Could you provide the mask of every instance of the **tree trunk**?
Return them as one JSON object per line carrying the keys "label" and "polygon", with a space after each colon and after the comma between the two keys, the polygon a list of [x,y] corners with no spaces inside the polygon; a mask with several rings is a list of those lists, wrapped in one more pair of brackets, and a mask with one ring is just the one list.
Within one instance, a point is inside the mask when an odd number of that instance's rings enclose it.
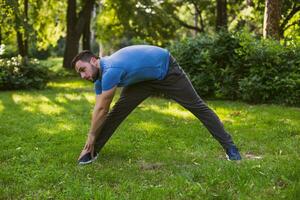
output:
{"label": "tree trunk", "polygon": [[63,66],[66,68],[70,68],[71,67],[70,65],[73,58],[78,52],[79,42],[80,41],[76,39],[76,34],[75,30],[77,18],[76,13],[76,0],[68,0],[67,15],[67,30],[66,41],[66,45],[65,49],[64,54]]}
{"label": "tree trunk", "polygon": [[265,3],[264,23],[263,30],[263,34],[264,38],[271,37],[275,39],[279,40],[280,36],[279,24],[280,20],[280,0],[266,0]]}
{"label": "tree trunk", "polygon": [[0,28],[0,46],[2,43],[2,34],[1,25]]}
{"label": "tree trunk", "polygon": [[84,26],[82,41],[82,48],[85,50],[91,50],[91,32],[90,28],[91,16],[91,11],[88,15],[86,20],[87,20]]}
{"label": "tree trunk", "polygon": [[76,9],[76,0],[68,0],[67,17],[67,27],[66,46],[65,48],[63,66],[66,68],[71,68],[71,62],[78,52],[79,48],[79,43],[80,37],[82,34],[84,30],[85,25],[90,18],[91,17],[88,17],[91,13],[95,0],[86,0],[84,1],[85,3],[78,17],[77,18]]}
{"label": "tree trunk", "polygon": [[18,51],[19,55],[21,55],[23,57],[27,56],[27,54],[25,48],[23,37],[23,34],[19,31],[17,31],[17,37]]}
{"label": "tree trunk", "polygon": [[27,31],[28,27],[28,0],[24,0],[24,6],[25,20],[24,35],[24,45],[25,55],[22,57],[28,57],[28,48],[29,50],[28,43],[28,29]]}
{"label": "tree trunk", "polygon": [[[194,26],[198,28],[198,23],[199,13],[197,7],[196,9],[196,5],[194,5],[195,9],[193,10],[195,10],[194,21]],[[197,30],[194,30],[194,36],[196,36],[198,32]]]}
{"label": "tree trunk", "polygon": [[216,25],[216,30],[218,31],[222,29],[228,30],[227,29],[227,0],[217,0],[217,4],[216,9],[217,7]]}
{"label": "tree trunk", "polygon": [[[23,58],[28,57],[28,35],[27,31],[28,33],[27,27],[28,29],[28,0],[25,0],[24,3],[24,19],[20,19],[22,18],[20,17],[19,16],[20,20],[24,20],[23,26],[24,31],[23,33],[18,30],[21,27],[18,27],[16,28],[17,36],[18,52]],[[17,15],[16,17],[18,17]]]}

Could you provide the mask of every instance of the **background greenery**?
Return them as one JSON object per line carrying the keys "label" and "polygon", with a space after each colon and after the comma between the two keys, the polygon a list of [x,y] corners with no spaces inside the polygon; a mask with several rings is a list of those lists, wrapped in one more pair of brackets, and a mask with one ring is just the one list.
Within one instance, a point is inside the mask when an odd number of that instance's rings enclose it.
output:
{"label": "background greenery", "polygon": [[[64,2],[33,0],[0,0],[1,12],[0,21],[2,25],[0,31],[0,90],[31,88],[43,88],[50,78],[74,74],[62,69],[62,65],[68,69],[69,63],[79,50],[84,48],[92,50],[95,54],[108,55],[120,48],[134,44],[149,44],[161,46],[170,50],[190,77],[196,89],[202,97],[240,100],[251,103],[275,103],[299,106],[300,102],[300,56],[299,52],[300,36],[299,22],[300,18],[300,2],[291,0],[235,0],[231,1],[221,0],[206,1],[184,0],[124,0],[69,0]],[[277,24],[276,34],[262,37],[264,32],[263,23],[267,18],[274,19],[276,14],[280,17],[269,24]],[[271,8],[275,13],[267,15],[267,2],[278,2],[281,6]],[[43,61],[38,63],[35,59],[45,60],[54,56],[51,62]],[[18,53],[23,57],[15,61]],[[54,69],[49,75],[46,69]],[[55,59],[61,63],[51,63]],[[63,62],[58,59],[63,56]]]}
{"label": "background greenery", "polygon": [[215,97],[235,100],[239,99],[253,103],[282,103],[294,105],[300,105],[300,50],[299,45],[284,46],[278,42],[273,40],[262,40],[254,38],[250,33],[244,32],[238,32],[233,34],[226,32],[221,32],[213,36],[202,34],[194,38],[189,38],[178,43],[174,43],[170,48],[172,53],[180,64],[189,75],[194,86],[201,96],[208,97]]}
{"label": "background greenery", "polygon": [[16,57],[13,57],[9,59],[0,59],[0,90],[24,89],[32,88],[41,89],[45,87],[49,79],[48,68],[41,66],[37,59],[33,59],[26,61],[20,56]]}

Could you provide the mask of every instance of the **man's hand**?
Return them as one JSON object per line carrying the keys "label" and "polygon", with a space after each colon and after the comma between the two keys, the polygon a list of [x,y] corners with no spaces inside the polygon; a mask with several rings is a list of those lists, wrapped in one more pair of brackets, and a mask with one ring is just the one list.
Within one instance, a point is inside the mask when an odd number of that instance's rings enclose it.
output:
{"label": "man's hand", "polygon": [[78,159],[78,160],[84,155],[87,153],[90,153],[92,158],[94,157],[94,148],[95,140],[95,136],[91,134],[89,134],[85,145]]}

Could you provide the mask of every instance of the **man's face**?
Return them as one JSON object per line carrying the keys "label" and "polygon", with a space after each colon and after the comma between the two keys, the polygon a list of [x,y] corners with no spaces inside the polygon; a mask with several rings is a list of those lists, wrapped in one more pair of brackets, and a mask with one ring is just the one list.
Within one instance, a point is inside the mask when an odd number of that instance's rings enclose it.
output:
{"label": "man's face", "polygon": [[94,82],[97,78],[99,70],[96,65],[92,60],[89,62],[84,61],[80,60],[78,60],[75,65],[75,70],[80,74],[81,78]]}

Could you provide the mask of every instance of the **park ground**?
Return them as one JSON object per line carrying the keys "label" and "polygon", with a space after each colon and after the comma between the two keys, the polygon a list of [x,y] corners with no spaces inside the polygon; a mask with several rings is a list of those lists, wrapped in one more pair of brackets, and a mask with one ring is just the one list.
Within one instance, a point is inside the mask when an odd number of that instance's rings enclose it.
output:
{"label": "park ground", "polygon": [[77,159],[84,144],[89,127],[92,109],[95,98],[92,84],[81,80],[77,77],[64,77],[50,82],[44,90],[10,91],[0,92],[0,199],[166,199],[300,199],[300,108],[275,105],[251,105],[239,102],[212,100],[206,102],[219,115],[226,128],[230,132],[239,148],[243,157],[242,162],[233,162],[227,161],[223,150],[196,118],[173,101],[156,97],[150,98],[143,102],[121,125],[102,151],[97,161],[88,166],[77,166]]}

